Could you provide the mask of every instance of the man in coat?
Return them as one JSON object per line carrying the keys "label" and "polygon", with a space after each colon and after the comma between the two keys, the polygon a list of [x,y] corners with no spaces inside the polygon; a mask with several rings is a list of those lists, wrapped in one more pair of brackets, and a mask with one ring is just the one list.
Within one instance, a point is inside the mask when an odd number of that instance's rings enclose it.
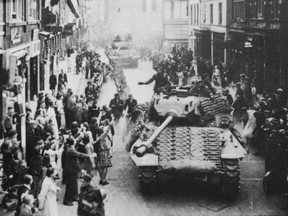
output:
{"label": "man in coat", "polygon": [[137,100],[133,98],[133,95],[131,94],[129,94],[128,98],[125,102],[124,109],[127,110],[127,113],[129,116],[137,105]]}
{"label": "man in coat", "polygon": [[120,100],[120,96],[117,92],[114,96],[114,97],[110,102],[109,106],[111,109],[114,116],[114,120],[116,121],[120,121],[119,120],[122,115],[123,110],[124,106],[124,102],[121,98]]}
{"label": "man in coat", "polygon": [[50,74],[49,82],[50,88],[49,88],[52,92],[53,95],[55,95],[55,89],[57,85],[57,78],[53,71],[52,72],[51,76]]}
{"label": "man in coat", "polygon": [[14,109],[12,107],[8,107],[8,111],[3,123],[4,125],[4,135],[5,139],[7,137],[7,133],[13,128],[13,121]]}
{"label": "man in coat", "polygon": [[68,83],[67,75],[68,74],[64,73],[63,69],[61,69],[61,72],[58,77],[58,82],[59,84],[62,80],[62,78],[64,78],[64,82],[67,83]]}
{"label": "man in coat", "polygon": [[[91,156],[90,155],[81,153],[76,150],[75,147],[75,140],[72,138],[68,138],[67,141],[67,145],[68,145],[66,153],[64,170],[66,181],[65,180],[66,186],[63,205],[73,206],[73,201],[77,201],[78,197],[78,186],[77,177],[79,172],[81,171],[79,162],[78,158],[88,158]],[[95,155],[94,153],[92,156],[94,157]]]}
{"label": "man in coat", "polygon": [[79,198],[78,203],[77,215],[80,216],[105,216],[104,200],[106,197],[106,193],[104,189],[99,189],[95,187],[93,187],[90,183],[92,179],[92,176],[86,173],[83,177],[83,184],[81,185]]}

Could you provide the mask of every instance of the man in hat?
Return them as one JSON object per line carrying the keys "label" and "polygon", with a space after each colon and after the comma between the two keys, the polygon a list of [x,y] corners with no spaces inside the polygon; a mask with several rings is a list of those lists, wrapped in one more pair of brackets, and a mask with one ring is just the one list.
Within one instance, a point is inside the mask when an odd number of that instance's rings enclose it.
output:
{"label": "man in hat", "polygon": [[55,91],[57,83],[57,78],[55,74],[54,75],[54,71],[53,70],[51,76],[50,74],[49,82],[50,88],[49,88],[52,92],[53,95],[55,95]]}
{"label": "man in hat", "polygon": [[75,140],[72,138],[68,138],[66,142],[67,142],[67,149],[65,157],[65,163],[64,170],[66,181],[66,187],[63,204],[65,205],[72,206],[73,204],[72,202],[77,200],[78,198],[78,186],[77,177],[80,172],[80,166],[78,158],[84,158],[95,157],[95,153],[90,156],[90,155],[78,152],[75,148],[75,144],[76,144]]}
{"label": "man in hat", "polygon": [[105,216],[104,200],[106,197],[106,193],[104,189],[99,189],[91,185],[92,176],[88,174],[84,174],[83,179],[83,184],[81,185],[79,197],[78,202],[77,215],[80,216]]}
{"label": "man in hat", "polygon": [[114,97],[110,102],[109,106],[111,109],[112,113],[114,116],[115,123],[116,121],[117,123],[122,115],[123,110],[124,106],[124,102],[121,98],[120,100],[120,96],[117,92],[114,96]]}

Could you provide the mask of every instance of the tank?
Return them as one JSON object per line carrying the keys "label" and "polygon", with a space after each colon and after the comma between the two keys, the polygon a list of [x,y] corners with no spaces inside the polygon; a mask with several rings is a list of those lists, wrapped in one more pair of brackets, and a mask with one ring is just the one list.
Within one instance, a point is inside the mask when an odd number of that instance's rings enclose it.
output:
{"label": "tank", "polygon": [[164,174],[165,175],[177,177],[184,176],[192,180],[204,182],[214,185],[220,189],[224,196],[229,197],[236,197],[240,190],[240,170],[239,161],[245,157],[246,153],[245,149],[241,146],[241,140],[232,129],[233,125],[232,118],[229,113],[230,112],[227,99],[219,95],[211,97],[202,97],[206,94],[202,92],[196,96],[191,93],[191,87],[186,88],[177,88],[173,94],[154,94],[149,106],[140,106],[135,109],[131,116],[128,127],[132,128],[126,147],[130,154],[131,159],[139,169],[139,179],[141,188],[145,191],[152,185],[160,185],[159,177]]}
{"label": "tank", "polygon": [[110,63],[111,64],[115,64],[120,67],[127,68],[138,68],[138,64],[140,56],[138,54],[135,49],[134,49],[131,41],[114,41],[113,43],[112,41],[111,47],[106,50],[106,53],[109,59]]}

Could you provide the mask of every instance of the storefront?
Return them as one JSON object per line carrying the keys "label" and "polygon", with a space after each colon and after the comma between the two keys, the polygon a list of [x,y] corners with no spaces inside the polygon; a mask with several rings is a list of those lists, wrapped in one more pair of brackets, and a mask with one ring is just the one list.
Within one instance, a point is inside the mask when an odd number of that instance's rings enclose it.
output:
{"label": "storefront", "polygon": [[26,138],[26,120],[25,115],[26,111],[25,110],[26,104],[29,104],[30,100],[30,58],[29,54],[30,48],[30,44],[24,44],[19,46],[6,50],[5,60],[6,66],[5,70],[9,71],[9,79],[6,86],[6,90],[3,90],[2,95],[3,114],[4,113],[6,114],[8,107],[14,107],[16,112],[19,114],[20,118],[19,127],[16,127],[19,137],[18,137],[21,141],[21,145],[23,149],[25,156]]}
{"label": "storefront", "polygon": [[48,32],[42,31],[41,33],[40,31],[41,41],[41,45],[42,49],[41,53],[40,74],[40,90],[48,91],[49,89],[49,78],[53,71],[55,73],[59,72],[59,53],[61,49],[61,33],[52,34]]}

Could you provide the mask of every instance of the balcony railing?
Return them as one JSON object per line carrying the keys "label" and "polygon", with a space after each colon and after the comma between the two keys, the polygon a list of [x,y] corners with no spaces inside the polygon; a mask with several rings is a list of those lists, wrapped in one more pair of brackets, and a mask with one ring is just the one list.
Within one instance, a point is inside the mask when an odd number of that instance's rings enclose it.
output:
{"label": "balcony railing", "polygon": [[280,19],[271,20],[259,19],[254,19],[255,18],[251,19],[241,20],[237,20],[235,21],[230,23],[230,28],[237,29],[244,29],[242,30],[249,29],[255,29],[272,30],[276,30],[280,29],[282,21],[278,20]]}
{"label": "balcony railing", "polygon": [[251,29],[259,29],[272,30],[276,30],[280,29],[281,23],[282,22],[278,19],[273,20],[255,19],[247,19],[246,22],[246,28]]}

